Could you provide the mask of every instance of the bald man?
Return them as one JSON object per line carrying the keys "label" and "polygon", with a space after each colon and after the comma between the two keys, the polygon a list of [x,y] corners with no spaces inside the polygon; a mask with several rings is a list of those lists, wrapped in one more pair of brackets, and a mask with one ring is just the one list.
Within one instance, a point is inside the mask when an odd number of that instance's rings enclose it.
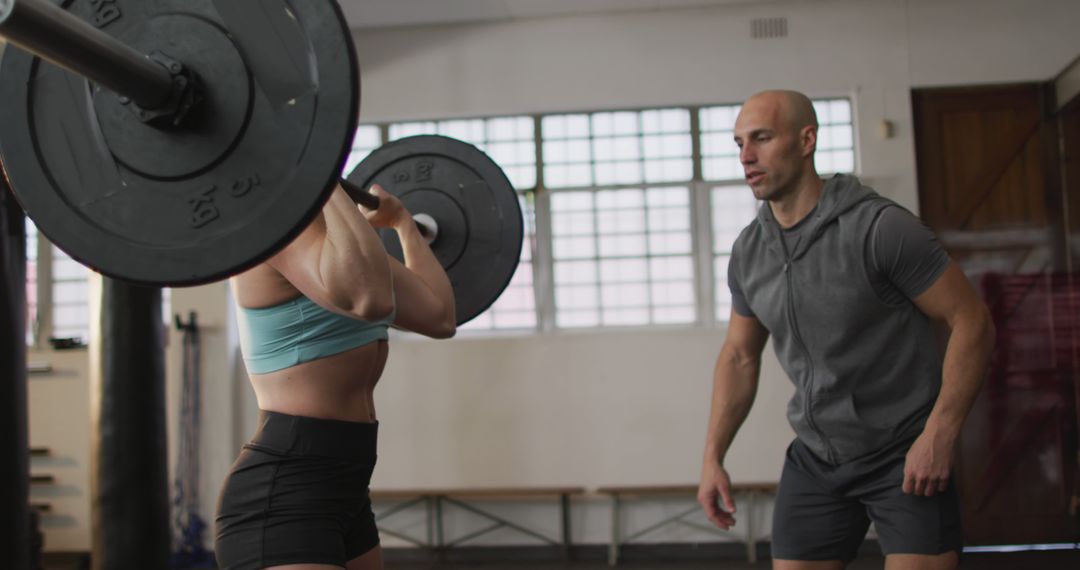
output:
{"label": "bald man", "polygon": [[[787,450],[774,509],[772,543],[774,570],[841,570],[854,556],[873,520],[888,570],[956,568],[962,543],[959,509],[951,474],[956,440],[985,373],[995,333],[987,310],[967,280],[919,219],[846,174],[822,181],[814,167],[818,123],[810,100],[798,92],[772,91],[755,94],[743,104],[733,133],[751,192],[765,204],[735,241],[727,275],[734,302],[727,334],[715,366],[712,404],[698,499],[713,524],[728,530],[736,520],[724,458],[755,397],[763,349],[770,334],[780,363],[796,388],[786,415],[797,436]],[[943,356],[933,327],[943,324],[950,332]]]}

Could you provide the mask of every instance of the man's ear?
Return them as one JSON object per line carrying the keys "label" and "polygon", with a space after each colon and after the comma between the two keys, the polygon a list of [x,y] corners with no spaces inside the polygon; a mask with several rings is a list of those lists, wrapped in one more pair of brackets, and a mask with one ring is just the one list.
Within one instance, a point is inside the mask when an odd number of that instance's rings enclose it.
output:
{"label": "man's ear", "polygon": [[801,148],[801,152],[804,157],[812,156],[816,150],[818,128],[815,126],[809,125],[804,127],[800,131],[800,135],[799,139]]}

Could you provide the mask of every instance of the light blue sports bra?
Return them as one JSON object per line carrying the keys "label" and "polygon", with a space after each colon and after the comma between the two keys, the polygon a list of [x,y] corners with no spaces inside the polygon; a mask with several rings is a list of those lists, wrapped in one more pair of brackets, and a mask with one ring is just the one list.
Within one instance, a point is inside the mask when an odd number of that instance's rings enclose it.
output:
{"label": "light blue sports bra", "polygon": [[242,353],[249,373],[262,374],[279,370],[305,362],[343,352],[380,340],[388,339],[387,329],[393,320],[394,312],[382,320],[370,322],[351,318],[329,311],[302,295],[296,298],[277,305],[261,308],[238,307],[238,326]]}

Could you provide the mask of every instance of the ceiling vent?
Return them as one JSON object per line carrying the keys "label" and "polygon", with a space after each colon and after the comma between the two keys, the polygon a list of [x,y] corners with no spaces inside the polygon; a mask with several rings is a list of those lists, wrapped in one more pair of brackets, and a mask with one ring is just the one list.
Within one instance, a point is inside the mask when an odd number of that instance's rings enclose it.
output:
{"label": "ceiling vent", "polygon": [[759,18],[751,20],[751,37],[754,39],[766,39],[783,38],[788,36],[788,23],[786,17],[774,17],[770,18]]}

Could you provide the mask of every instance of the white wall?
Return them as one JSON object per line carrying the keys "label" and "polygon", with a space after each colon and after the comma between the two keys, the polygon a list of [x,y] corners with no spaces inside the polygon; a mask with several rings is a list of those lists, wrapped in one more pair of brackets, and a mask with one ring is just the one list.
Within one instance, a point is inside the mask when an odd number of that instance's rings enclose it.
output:
{"label": "white wall", "polygon": [[[762,88],[795,88],[814,96],[847,95],[854,97],[860,175],[886,195],[913,209],[918,207],[909,92],[913,87],[1049,80],[1080,53],[1080,2],[1073,0],[850,0],[784,3],[541,19],[502,23],[359,32],[355,35],[362,67],[363,122],[735,102]],[[376,393],[382,434],[375,486],[383,488],[549,484],[587,485],[693,483],[699,471],[713,360],[723,339],[723,329],[705,328],[558,333],[488,339],[464,337],[442,342],[399,340],[392,345],[389,365]],[[204,516],[210,517],[220,481],[239,445],[254,429],[255,406],[245,377],[237,373],[225,286],[211,286],[194,293],[174,292],[177,313],[194,307],[208,326],[204,342]],[[776,480],[790,433],[783,411],[792,389],[768,348],[758,400],[727,461],[735,480]],[[600,542],[607,537],[609,519],[603,503],[585,501],[575,512],[575,541]],[[778,40],[750,40],[750,19],[762,16],[787,16],[791,37]],[[549,528],[550,512],[523,504],[510,508],[540,529]],[[179,371],[176,336],[170,348],[170,394],[177,394]],[[628,515],[632,521],[673,508],[660,504]],[[896,126],[893,138],[881,139],[878,126],[886,119]],[[657,536],[673,540],[690,539],[682,533]],[[492,542],[514,541],[512,537],[496,536]]]}

